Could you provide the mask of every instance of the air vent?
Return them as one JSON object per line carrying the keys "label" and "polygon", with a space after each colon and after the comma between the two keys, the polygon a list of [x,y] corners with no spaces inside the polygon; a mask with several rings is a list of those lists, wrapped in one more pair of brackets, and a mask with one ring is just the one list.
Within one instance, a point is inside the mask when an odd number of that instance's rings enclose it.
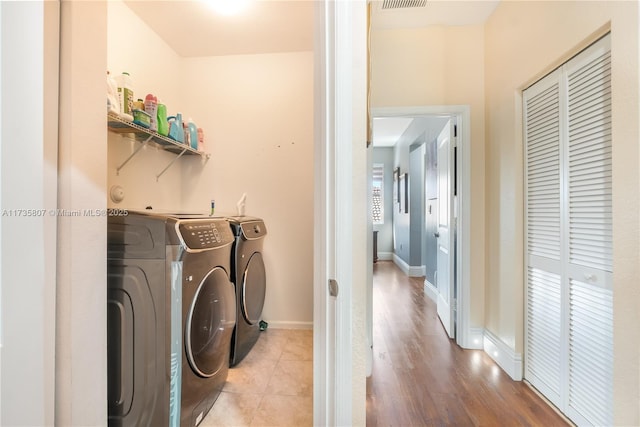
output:
{"label": "air vent", "polygon": [[395,9],[406,8],[425,7],[427,0],[383,0],[382,9]]}

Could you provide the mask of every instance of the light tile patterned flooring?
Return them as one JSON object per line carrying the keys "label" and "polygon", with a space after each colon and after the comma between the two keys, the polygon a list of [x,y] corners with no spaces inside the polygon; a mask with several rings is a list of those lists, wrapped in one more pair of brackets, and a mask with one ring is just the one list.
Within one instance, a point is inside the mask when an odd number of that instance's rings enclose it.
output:
{"label": "light tile patterned flooring", "polygon": [[200,425],[201,427],[228,426],[240,427],[245,426],[291,426],[300,427],[313,425],[313,334],[311,330],[268,329],[260,334],[260,338],[249,354],[237,365],[230,369],[226,384],[213,407]]}

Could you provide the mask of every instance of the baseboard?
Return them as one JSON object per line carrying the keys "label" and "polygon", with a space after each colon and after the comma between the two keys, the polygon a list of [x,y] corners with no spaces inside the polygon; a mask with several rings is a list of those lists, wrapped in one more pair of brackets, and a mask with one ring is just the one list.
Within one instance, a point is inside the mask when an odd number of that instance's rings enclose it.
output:
{"label": "baseboard", "polygon": [[409,269],[408,276],[413,277],[422,277],[426,275],[423,272],[424,268],[423,266],[409,266]]}
{"label": "baseboard", "polygon": [[410,266],[402,259],[394,253],[393,256],[393,261],[404,273],[410,277],[420,277],[424,276],[423,271],[424,266]]}
{"label": "baseboard", "polygon": [[485,352],[515,381],[521,381],[523,376],[522,354],[516,353],[513,349],[488,330],[485,330],[483,344]]}
{"label": "baseboard", "polygon": [[483,328],[469,328],[464,348],[468,349],[472,349],[483,350],[484,348],[484,332],[485,332]]}
{"label": "baseboard", "polygon": [[389,261],[393,260],[393,253],[389,252],[378,252],[378,260],[383,261]]}
{"label": "baseboard", "polygon": [[425,295],[429,297],[433,302],[437,303],[438,293],[437,288],[426,279],[425,279],[424,283],[424,287],[423,287]]}
{"label": "baseboard", "polygon": [[268,325],[268,329],[300,329],[313,330],[313,321],[307,322],[285,321],[267,321]]}

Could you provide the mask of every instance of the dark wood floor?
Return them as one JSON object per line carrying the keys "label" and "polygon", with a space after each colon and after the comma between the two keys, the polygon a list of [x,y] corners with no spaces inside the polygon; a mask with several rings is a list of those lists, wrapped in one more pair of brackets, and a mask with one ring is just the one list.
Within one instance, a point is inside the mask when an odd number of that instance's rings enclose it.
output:
{"label": "dark wood floor", "polygon": [[374,266],[373,295],[373,374],[367,381],[367,426],[568,426],[566,422],[523,382],[515,382],[481,350],[463,350],[448,338],[437,316],[436,305],[423,292],[423,279],[408,277],[390,261],[379,261]]}

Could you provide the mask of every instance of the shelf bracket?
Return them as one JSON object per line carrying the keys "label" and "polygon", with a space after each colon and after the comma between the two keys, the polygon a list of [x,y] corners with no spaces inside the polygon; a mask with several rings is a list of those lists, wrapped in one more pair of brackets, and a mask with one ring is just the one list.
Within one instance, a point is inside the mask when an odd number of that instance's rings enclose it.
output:
{"label": "shelf bracket", "polygon": [[120,170],[141,150],[152,138],[153,136],[151,135],[141,143],[128,158],[124,160],[124,161],[121,165],[116,168],[116,174],[119,175]]}
{"label": "shelf bracket", "polygon": [[157,175],[156,176],[156,181],[158,181],[161,176],[181,157],[187,150],[185,147],[165,168]]}

